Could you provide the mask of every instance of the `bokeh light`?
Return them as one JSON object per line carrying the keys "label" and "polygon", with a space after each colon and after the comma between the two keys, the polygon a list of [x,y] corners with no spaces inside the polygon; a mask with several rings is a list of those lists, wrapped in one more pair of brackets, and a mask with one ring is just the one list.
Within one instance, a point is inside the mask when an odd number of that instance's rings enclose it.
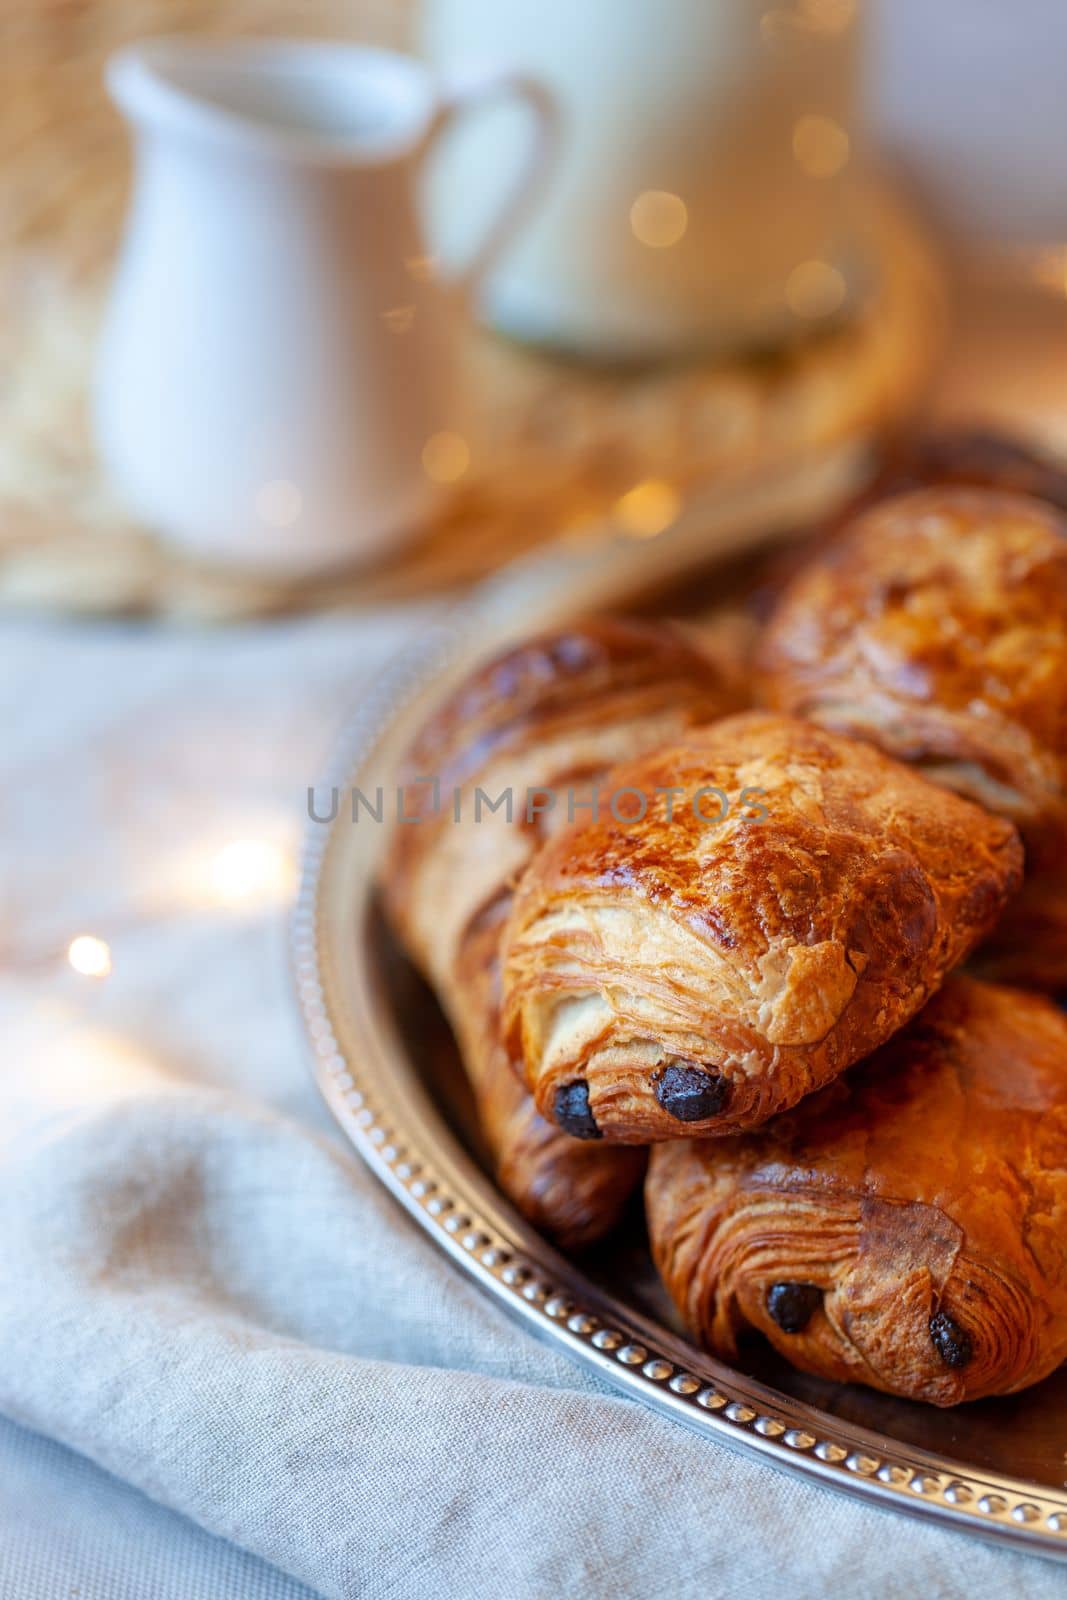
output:
{"label": "bokeh light", "polygon": [[457,482],[466,472],[470,464],[470,451],[467,443],[461,434],[446,430],[435,433],[426,441],[421,454],[422,465],[427,476],[437,483],[450,484]]}
{"label": "bokeh light", "polygon": [[79,935],[72,940],[68,949],[68,958],[70,966],[82,976],[98,979],[106,978],[112,971],[111,951],[106,941],[94,935]]}
{"label": "bokeh light", "polygon": [[294,869],[289,855],[278,845],[270,840],[249,838],[236,840],[222,847],[213,857],[210,864],[210,884],[214,897],[224,905],[270,904],[283,902],[288,898],[294,883]]}
{"label": "bokeh light", "polygon": [[831,118],[817,114],[806,114],[798,119],[794,127],[792,142],[793,153],[797,163],[808,176],[822,178],[834,176],[847,164],[850,154],[850,141],[848,133]]}
{"label": "bokeh light", "polygon": [[402,304],[387,309],[383,314],[383,320],[389,331],[398,334],[408,333],[414,324],[416,307],[412,304]]}
{"label": "bokeh light", "polygon": [[668,528],[676,519],[680,508],[680,497],[676,488],[665,479],[650,478],[639,483],[618,498],[614,508],[615,519],[625,532],[634,537],[642,538],[653,537]]}
{"label": "bokeh light", "polygon": [[406,259],[404,264],[406,273],[414,282],[427,282],[433,278],[437,270],[437,258],[432,255],[421,255]]}
{"label": "bokeh light", "polygon": [[631,208],[630,221],[632,232],[639,242],[651,248],[667,248],[679,242],[687,230],[688,214],[685,203],[678,194],[662,190],[648,190],[638,195]]}
{"label": "bokeh light", "polygon": [[824,33],[833,34],[844,32],[854,20],[856,5],[855,0],[798,0],[798,12],[806,23]]}
{"label": "bokeh light", "polygon": [[821,319],[830,316],[843,305],[847,290],[845,279],[838,269],[825,261],[814,259],[800,263],[790,274],[786,284],[785,294],[788,307],[796,316],[809,320]]}

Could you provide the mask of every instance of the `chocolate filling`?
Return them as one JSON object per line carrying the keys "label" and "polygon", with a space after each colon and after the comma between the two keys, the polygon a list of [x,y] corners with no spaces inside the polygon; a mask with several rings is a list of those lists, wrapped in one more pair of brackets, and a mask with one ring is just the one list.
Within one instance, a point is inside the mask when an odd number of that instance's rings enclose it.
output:
{"label": "chocolate filling", "polygon": [[573,1137],[586,1140],[603,1138],[590,1108],[588,1084],[582,1079],[557,1087],[553,1103],[553,1118],[557,1125],[565,1132]]}
{"label": "chocolate filling", "polygon": [[769,1287],[766,1297],[766,1305],[768,1313],[774,1322],[786,1333],[793,1334],[803,1330],[822,1301],[822,1290],[814,1285],[806,1283],[778,1282]]}
{"label": "chocolate filling", "polygon": [[947,1312],[939,1311],[930,1318],[929,1325],[930,1335],[934,1345],[945,1364],[953,1368],[963,1368],[971,1361],[973,1352],[971,1340]]}
{"label": "chocolate filling", "polygon": [[656,1100],[669,1115],[682,1122],[696,1122],[716,1115],[722,1110],[726,1100],[728,1087],[726,1080],[720,1075],[695,1066],[672,1064],[660,1070],[652,1080]]}

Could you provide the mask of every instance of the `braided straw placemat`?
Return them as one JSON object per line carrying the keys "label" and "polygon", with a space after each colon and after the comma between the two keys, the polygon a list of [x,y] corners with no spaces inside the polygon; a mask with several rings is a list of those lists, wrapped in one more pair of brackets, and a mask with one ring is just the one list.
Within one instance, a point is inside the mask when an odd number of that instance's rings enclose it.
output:
{"label": "braided straw placemat", "polygon": [[175,553],[125,517],[95,464],[87,422],[87,389],[96,332],[127,191],[127,148],[123,128],[100,90],[102,62],[122,41],[152,33],[309,34],[406,45],[408,4],[257,0],[38,0],[6,11],[0,22],[0,506],[0,607],[103,613],[152,613],[206,619],[239,618],[324,606],[361,605],[470,583],[512,558],[555,540],[589,539],[590,530],[620,528],[642,538],[666,529],[693,489],[737,485],[889,427],[912,407],[929,369],[942,322],[941,279],[923,232],[896,196],[875,189],[857,196],[857,228],[873,271],[871,292],[846,322],[818,329],[801,323],[790,346],[756,359],[620,373],[567,363],[472,327],[468,354],[477,409],[470,464],[442,514],[396,557],[371,569],[302,582],[205,567]]}

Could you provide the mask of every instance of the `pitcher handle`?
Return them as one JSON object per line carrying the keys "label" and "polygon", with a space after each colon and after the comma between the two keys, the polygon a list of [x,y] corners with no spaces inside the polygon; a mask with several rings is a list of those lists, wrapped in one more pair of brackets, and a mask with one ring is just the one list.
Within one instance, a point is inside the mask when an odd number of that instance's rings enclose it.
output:
{"label": "pitcher handle", "polygon": [[513,99],[525,104],[533,115],[533,132],[525,159],[501,211],[469,262],[454,275],[453,281],[472,301],[478,298],[488,271],[535,204],[559,149],[560,117],[557,101],[541,83],[525,74],[507,69],[490,67],[474,68],[442,84],[438,104],[423,143],[422,152],[425,158],[441,136],[466,114],[499,100]]}

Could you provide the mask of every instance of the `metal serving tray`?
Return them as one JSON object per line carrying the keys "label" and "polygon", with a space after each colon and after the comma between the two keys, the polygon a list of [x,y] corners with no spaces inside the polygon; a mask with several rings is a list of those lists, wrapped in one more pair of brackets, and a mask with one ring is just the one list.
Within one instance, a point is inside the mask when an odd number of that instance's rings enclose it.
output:
{"label": "metal serving tray", "polygon": [[[514,1212],[487,1175],[465,1084],[450,1036],[434,1002],[392,943],[380,916],[373,886],[388,827],[353,822],[343,801],[334,822],[309,826],[302,886],[291,929],[295,978],[319,1085],[335,1117],[367,1165],[454,1263],[526,1327],[634,1398],[723,1444],[761,1454],[768,1464],[810,1476],[871,1501],[1051,1556],[1067,1558],[1067,1367],[1024,1394],[942,1410],[798,1374],[765,1347],[754,1347],[737,1370],[692,1347],[680,1333],[647,1257],[639,1206],[616,1240],[584,1259],[566,1260]],[[589,607],[592,581],[601,600],[606,586],[602,559],[582,557],[566,568],[536,568],[506,580],[434,628],[381,678],[349,720],[322,788],[393,791],[396,757],[437,696],[480,655],[511,637]],[[619,600],[626,580],[619,577],[607,601]]]}

